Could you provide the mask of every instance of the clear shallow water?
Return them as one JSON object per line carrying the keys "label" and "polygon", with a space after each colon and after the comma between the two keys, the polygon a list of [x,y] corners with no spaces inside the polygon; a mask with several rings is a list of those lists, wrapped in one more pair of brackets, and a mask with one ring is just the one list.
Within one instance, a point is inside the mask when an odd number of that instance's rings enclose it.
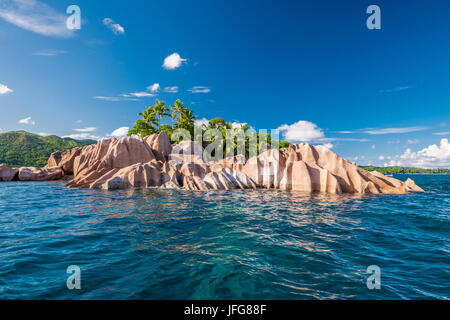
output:
{"label": "clear shallow water", "polygon": [[[450,299],[450,176],[413,175],[412,179],[429,192],[422,194],[367,196],[340,196],[293,193],[271,190],[256,191],[198,192],[152,189],[108,192],[104,191],[69,189],[59,182],[27,183],[0,183],[0,299],[337,299]],[[366,286],[366,270],[369,265],[378,265],[381,269],[381,290],[369,290]],[[81,269],[81,290],[68,290],[66,285],[68,265],[78,265]],[[405,181],[408,175],[396,176]]]}

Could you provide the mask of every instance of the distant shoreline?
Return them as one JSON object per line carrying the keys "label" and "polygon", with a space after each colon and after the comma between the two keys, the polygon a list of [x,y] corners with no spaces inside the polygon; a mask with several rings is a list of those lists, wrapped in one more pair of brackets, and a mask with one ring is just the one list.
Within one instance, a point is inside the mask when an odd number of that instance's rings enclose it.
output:
{"label": "distant shoreline", "polygon": [[370,172],[375,171],[379,172],[385,175],[404,174],[411,174],[409,175],[418,174],[427,175],[431,174],[436,175],[446,175],[450,174],[450,169],[443,168],[427,169],[423,168],[405,167],[394,166],[392,167],[385,167],[365,166],[358,166],[361,168],[366,170]]}
{"label": "distant shoreline", "polygon": [[396,173],[394,174],[392,175],[445,175],[445,176],[450,174],[448,173]]}

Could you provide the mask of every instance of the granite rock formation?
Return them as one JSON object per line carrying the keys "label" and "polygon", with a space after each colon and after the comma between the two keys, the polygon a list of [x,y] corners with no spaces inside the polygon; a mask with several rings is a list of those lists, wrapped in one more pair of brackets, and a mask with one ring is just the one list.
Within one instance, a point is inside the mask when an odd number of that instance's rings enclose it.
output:
{"label": "granite rock formation", "polygon": [[[162,132],[141,139],[134,137],[104,139],[93,145],[52,154],[46,168],[22,168],[18,170],[18,180],[54,180],[73,174],[73,179],[69,181],[68,186],[111,190],[144,187],[181,188],[189,190],[219,190],[269,188],[306,192],[321,192],[333,194],[348,193],[360,194],[405,193],[412,191],[424,191],[410,179],[405,182],[384,175],[378,172],[369,172],[342,158],[324,146],[314,146],[307,144],[297,144],[281,150],[266,148],[258,155],[247,160],[241,155],[217,161],[207,161],[203,147],[195,141],[183,141],[176,145],[172,146],[166,133]],[[0,180],[13,179],[17,172],[2,166],[0,170]]]}

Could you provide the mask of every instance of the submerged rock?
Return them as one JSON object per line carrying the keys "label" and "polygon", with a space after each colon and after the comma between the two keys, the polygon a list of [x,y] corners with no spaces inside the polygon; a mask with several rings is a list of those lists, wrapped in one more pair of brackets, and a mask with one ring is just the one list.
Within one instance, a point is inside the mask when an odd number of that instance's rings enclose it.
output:
{"label": "submerged rock", "polygon": [[420,192],[424,192],[424,190],[418,186],[416,184],[412,179],[408,178],[406,182],[405,183],[406,187],[410,190],[408,191]]}
{"label": "submerged rock", "polygon": [[0,181],[4,181],[7,182],[14,180],[19,171],[19,170],[14,168],[10,168],[9,166],[4,165],[0,165]]}

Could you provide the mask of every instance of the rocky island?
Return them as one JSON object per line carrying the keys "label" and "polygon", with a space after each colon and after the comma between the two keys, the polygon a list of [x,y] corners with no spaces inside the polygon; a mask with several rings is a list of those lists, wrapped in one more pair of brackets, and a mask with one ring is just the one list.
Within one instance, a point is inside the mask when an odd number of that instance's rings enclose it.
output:
{"label": "rocky island", "polygon": [[68,179],[67,186],[72,188],[119,189],[154,187],[169,188],[180,188],[188,190],[217,190],[271,188],[285,190],[308,192],[320,192],[332,194],[350,193],[357,194],[398,194],[424,191],[410,179],[405,182],[389,177],[375,171],[369,172],[342,158],[324,146],[314,146],[302,143],[279,149],[268,149],[247,160],[241,155],[217,161],[208,161],[204,155],[204,148],[195,141],[183,141],[176,145],[172,145],[165,131],[144,138],[132,137],[102,139],[96,144],[53,153],[44,168],[25,167],[19,168],[11,168],[7,166],[0,166],[0,181],[43,181]]}

